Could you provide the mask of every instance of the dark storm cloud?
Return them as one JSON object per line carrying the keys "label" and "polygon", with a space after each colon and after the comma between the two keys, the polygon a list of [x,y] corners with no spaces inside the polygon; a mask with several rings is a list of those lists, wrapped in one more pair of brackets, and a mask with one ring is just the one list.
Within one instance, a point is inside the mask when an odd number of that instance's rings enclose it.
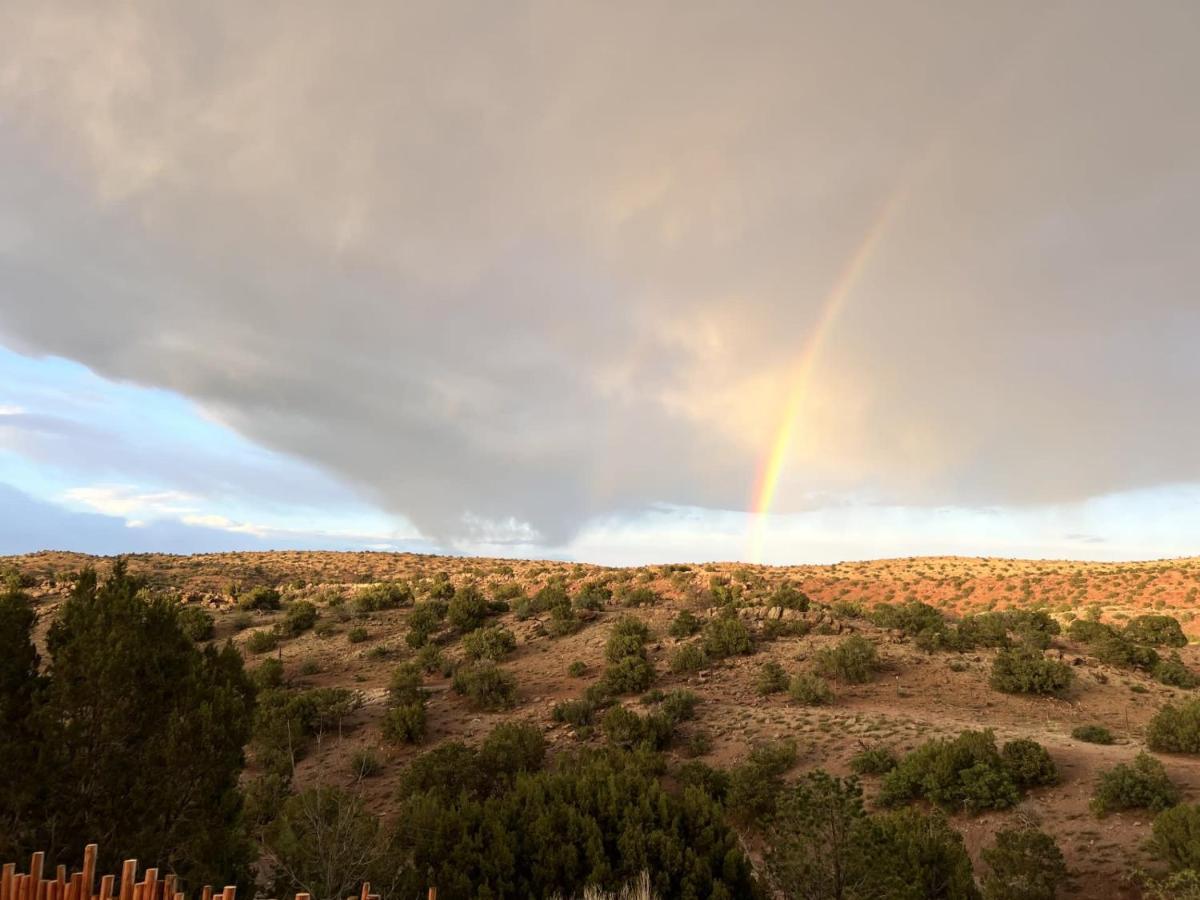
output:
{"label": "dark storm cloud", "polygon": [[796,364],[833,284],[890,195],[904,198],[831,329],[807,391],[778,509],[799,509],[817,492],[865,493],[882,501],[925,504],[1057,501],[1200,477],[1200,420],[1187,412],[1199,380],[1200,117],[1189,114],[1200,77],[1200,11],[1193,3],[766,4],[751,17],[737,4],[158,5],[111,8],[11,4],[0,17],[0,338],[19,349],[76,358],[104,374],[183,392],[254,440],[323,465],[439,538],[526,522],[557,543],[591,517],[663,503],[741,510],[790,397]]}

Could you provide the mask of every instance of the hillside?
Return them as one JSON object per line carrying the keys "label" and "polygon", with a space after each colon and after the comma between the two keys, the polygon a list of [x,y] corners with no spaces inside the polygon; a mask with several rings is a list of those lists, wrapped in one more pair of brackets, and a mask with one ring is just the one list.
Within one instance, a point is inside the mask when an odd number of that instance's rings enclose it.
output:
{"label": "hillside", "polygon": [[[1069,622],[1084,617],[1118,625],[1146,611],[1177,617],[1188,635],[1199,634],[1200,559],[1127,564],[932,558],[789,567],[716,564],[613,569],[557,562],[463,559],[403,554],[280,553],[129,557],[130,570],[154,587],[214,616],[214,640],[233,639],[253,668],[269,657],[281,660],[286,683],[298,688],[331,687],[356,691],[362,705],[316,742],[297,767],[297,783],[357,784],[374,812],[391,810],[403,766],[419,753],[449,738],[477,742],[499,721],[512,718],[537,724],[553,751],[605,741],[600,729],[556,722],[555,704],[580,697],[606,670],[605,645],[615,622],[628,613],[648,623],[652,636],[647,648],[657,690],[690,689],[700,698],[695,719],[682,725],[667,754],[676,761],[695,756],[716,767],[736,766],[758,742],[793,739],[799,751],[793,774],[818,767],[848,775],[850,759],[863,748],[884,745],[901,754],[932,738],[979,728],[994,728],[998,742],[1029,737],[1046,747],[1063,777],[1058,785],[1034,789],[1013,809],[952,816],[975,862],[999,828],[1031,822],[1055,837],[1074,876],[1069,893],[1085,897],[1139,896],[1128,875],[1157,865],[1144,848],[1152,816],[1144,810],[1096,816],[1088,808],[1098,776],[1143,748],[1147,723],[1163,704],[1193,692],[1161,683],[1144,669],[1098,661],[1091,648],[1068,635]],[[508,607],[487,620],[512,631],[516,648],[500,664],[516,678],[517,698],[512,710],[481,712],[452,689],[451,669],[465,656],[460,631],[440,621],[429,630],[441,658],[426,676],[428,732],[418,746],[390,746],[380,737],[390,681],[399,663],[417,655],[408,638],[413,607],[407,597],[395,608],[370,609],[360,599],[392,581],[406,586],[418,602],[473,584]],[[902,628],[883,626],[866,615],[878,603],[903,604],[926,603],[951,618],[993,610],[1045,610],[1063,627],[1046,652],[1076,674],[1071,688],[1059,696],[1006,695],[988,686],[995,648],[924,649]],[[820,654],[851,635],[863,636],[877,649],[882,668],[865,684],[832,681],[833,699],[828,705],[802,706],[784,692],[762,695],[757,687],[763,664],[773,660],[789,675],[811,667]],[[753,651],[707,662],[693,672],[673,672],[672,656],[690,637],[671,637],[672,623],[683,610],[710,622],[722,607],[732,609],[753,636]],[[0,559],[0,569],[16,568],[38,605],[43,628],[65,593],[70,573],[92,564],[104,572],[109,562],[62,552]],[[255,653],[253,636],[284,620],[285,611],[244,609],[255,588],[278,589],[282,604],[306,599],[318,610],[316,624]],[[577,630],[555,628],[550,616],[527,602],[546,586],[560,586],[574,599],[587,586],[600,586],[595,603],[578,604]],[[1200,757],[1158,755],[1188,801],[1200,800]],[[370,748],[384,764],[376,776],[360,780],[350,770],[355,754]],[[1072,728],[1101,723],[1117,738],[1110,746],[1073,739]],[[786,583],[812,601],[779,606],[777,590]],[[1193,643],[1178,650],[1184,664],[1200,672],[1200,649]],[[879,778],[865,777],[867,799],[877,793]],[[757,853],[760,836],[750,832],[750,847]],[[642,708],[633,696],[624,705]]]}

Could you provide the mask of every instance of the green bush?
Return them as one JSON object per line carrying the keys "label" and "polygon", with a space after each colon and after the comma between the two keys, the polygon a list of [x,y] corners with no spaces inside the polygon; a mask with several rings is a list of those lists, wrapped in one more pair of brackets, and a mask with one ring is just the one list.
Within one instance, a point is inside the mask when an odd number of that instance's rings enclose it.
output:
{"label": "green bush", "polygon": [[991,870],[982,880],[983,895],[986,900],[1054,900],[1060,887],[1066,882],[1068,874],[1063,855],[1052,837],[1037,829],[1027,828],[1003,829],[996,834],[994,846],[982,850],[981,857]]}
{"label": "green bush", "polygon": [[568,667],[568,675],[573,678],[581,678],[587,673],[587,666],[582,660],[574,660]]}
{"label": "green bush", "polygon": [[1157,752],[1200,754],[1200,700],[1188,700],[1177,705],[1168,703],[1152,718],[1147,731],[1147,744],[1150,750]]}
{"label": "green bush", "polygon": [[695,710],[699,700],[694,692],[684,689],[678,689],[672,691],[663,697],[659,705],[661,712],[674,722],[681,722],[691,720],[695,715]]}
{"label": "green bush", "polygon": [[181,607],[178,617],[180,626],[184,633],[194,642],[202,642],[212,639],[214,632],[214,617],[206,611],[197,607]]}
{"label": "green bush", "polygon": [[668,632],[671,637],[682,640],[699,632],[702,627],[702,623],[694,614],[687,610],[683,610],[673,619],[669,627]]}
{"label": "green bush", "polygon": [[630,607],[653,606],[660,602],[660,597],[656,592],[649,588],[644,586],[639,586],[621,592],[620,598],[623,605]]}
{"label": "green bush", "polygon": [[488,661],[481,661],[472,665],[461,668],[454,675],[452,686],[456,692],[467,697],[475,708],[492,711],[514,707],[516,700],[516,681],[513,675]]}
{"label": "green bush", "polygon": [[878,627],[902,631],[907,636],[913,636],[927,630],[942,630],[947,626],[941,613],[930,605],[916,601],[910,601],[903,604],[895,604],[879,603],[870,611],[869,620]]}
{"label": "green bush", "polygon": [[764,696],[787,690],[789,681],[787,674],[779,663],[770,659],[761,666],[756,682],[757,693]]}
{"label": "green bush", "polygon": [[907,900],[930,898],[978,898],[963,838],[939,815],[907,810],[873,816],[867,814],[863,806],[860,787],[855,779],[838,780],[819,770],[804,776],[777,797],[776,812],[769,822],[771,838],[766,860],[772,882],[786,897],[821,898],[901,898]]}
{"label": "green bush", "polygon": [[250,676],[257,689],[262,691],[281,686],[283,682],[284,671],[282,661],[277,658],[268,658],[250,672]]}
{"label": "green bush", "polygon": [[1169,658],[1165,659],[1160,658],[1153,668],[1152,673],[1154,678],[1161,683],[1170,686],[1186,689],[1192,689],[1200,685],[1200,680],[1195,673],[1184,664],[1178,653],[1173,652]]}
{"label": "green bush", "polygon": [[767,606],[802,611],[807,611],[810,606],[810,599],[806,594],[789,582],[782,582],[767,599]]}
{"label": "green bush", "polygon": [[458,588],[449,602],[446,618],[452,627],[463,633],[471,632],[483,626],[490,610],[488,601],[480,589],[471,583]]}
{"label": "green bush", "polygon": [[1089,645],[1092,655],[1100,662],[1117,667],[1128,668],[1139,668],[1151,672],[1160,660],[1157,652],[1152,648],[1132,643],[1117,633],[1113,633],[1099,637]]}
{"label": "green bush", "polygon": [[424,646],[438,629],[446,618],[448,613],[447,605],[439,600],[427,600],[414,606],[407,619],[408,630],[406,641],[411,648],[418,649]]}
{"label": "green bush", "polygon": [[512,653],[516,647],[516,639],[511,631],[502,627],[482,627],[465,635],[462,642],[465,655],[470,660],[485,659],[497,662]]}
{"label": "green bush", "polygon": [[670,661],[670,670],[676,674],[685,674],[698,671],[708,666],[710,661],[701,643],[691,642],[680,646],[672,653]]}
{"label": "green bush", "polygon": [[675,725],[667,716],[652,713],[644,717],[624,707],[617,705],[610,708],[603,717],[601,727],[607,739],[616,746],[628,749],[641,746],[651,750],[658,750],[668,745]]}
{"label": "green bush", "polygon": [[1125,638],[1135,643],[1153,646],[1182,647],[1187,645],[1188,641],[1178,620],[1169,615],[1147,614],[1137,616],[1128,622],[1123,632]]}
{"label": "green bush", "polygon": [[622,616],[614,625],[605,646],[605,657],[610,662],[617,662],[626,657],[645,657],[644,645],[650,634],[648,626],[640,620],[631,616]]}
{"label": "green bush", "polygon": [[730,771],[725,803],[735,815],[746,821],[755,821],[774,812],[776,801],[783,788],[782,775],[795,764],[797,753],[795,744],[789,741],[756,744],[751,750],[746,761]]}
{"label": "green bush", "polygon": [[413,604],[413,592],[408,585],[395,582],[383,582],[359,589],[354,598],[354,606],[356,614],[363,616],[379,611],[394,609]]}
{"label": "green bush", "polygon": [[790,697],[797,702],[807,706],[824,705],[830,704],[833,699],[833,693],[827,682],[823,679],[810,673],[801,672],[793,675],[788,684],[788,692]]}
{"label": "green bush", "polygon": [[1072,737],[1083,742],[1105,745],[1110,745],[1114,743],[1114,736],[1106,727],[1096,724],[1075,727],[1071,733]]}
{"label": "green bush", "polygon": [[584,583],[576,594],[572,604],[578,609],[593,610],[600,610],[604,608],[612,596],[612,591],[604,582],[597,580]]}
{"label": "green bush", "polygon": [[1164,810],[1179,803],[1180,791],[1169,778],[1161,762],[1142,751],[1130,764],[1120,764],[1099,777],[1091,804],[1093,811],[1100,817],[1112,811],[1142,808],[1156,812]]}
{"label": "green bush", "polygon": [[1165,810],[1156,817],[1153,823],[1152,836],[1149,846],[1154,855],[1168,863],[1172,870],[1200,870],[1200,804],[1182,804]]}
{"label": "green bush", "polygon": [[1002,613],[990,612],[976,615],[966,615],[957,624],[953,649],[965,650],[982,647],[992,647],[1001,648],[1009,646],[1009,620]]}
{"label": "green bush", "polygon": [[1073,681],[1073,674],[1070,667],[1064,663],[1047,659],[1040,650],[1026,647],[1017,647],[999,650],[993,663],[989,683],[993,689],[1008,693],[1057,694],[1067,690]]}
{"label": "green bush", "polygon": [[300,600],[289,604],[281,626],[283,632],[290,636],[297,636],[312,628],[316,623],[318,616],[317,606],[308,601]]}
{"label": "green bush", "polygon": [[485,738],[478,751],[480,767],[484,773],[493,773],[493,777],[511,778],[521,773],[535,771],[541,768],[545,757],[546,745],[541,729],[532,723],[511,721],[498,724]]}
{"label": "green bush", "polygon": [[1052,785],[1059,782],[1059,774],[1056,765],[1044,747],[1031,739],[1017,739],[1004,744],[1001,750],[1001,757],[1006,768],[1015,785],[1020,789]]}
{"label": "green bush", "polygon": [[1068,627],[1068,637],[1072,640],[1089,645],[1094,643],[1117,635],[1116,630],[1110,626],[1091,619],[1074,619]]}
{"label": "green bush", "polygon": [[427,717],[425,703],[420,701],[407,703],[391,707],[385,713],[382,726],[383,737],[387,742],[395,744],[411,744],[420,742],[425,735],[427,724]]}
{"label": "green bush", "polygon": [[848,683],[865,683],[873,679],[880,667],[880,660],[875,646],[862,636],[854,635],[843,639],[835,646],[821,649],[816,655],[815,664],[817,672],[825,677],[832,678]]}
{"label": "green bush", "polygon": [[613,695],[619,695],[644,691],[653,683],[655,676],[654,668],[649,661],[640,656],[625,656],[610,664],[606,669],[602,680],[604,688]]}
{"label": "green bush", "polygon": [[356,626],[347,631],[347,640],[352,644],[363,643],[369,639],[369,633],[365,627],[361,626]]}
{"label": "green bush", "polygon": [[271,611],[281,609],[281,597],[279,591],[274,589],[260,586],[254,588],[239,598],[239,605],[242,609],[249,610]]}
{"label": "green bush", "polygon": [[750,634],[744,623],[734,615],[722,615],[708,621],[703,629],[702,647],[710,659],[722,659],[730,656],[750,653],[753,649]]}
{"label": "green bush", "polygon": [[865,747],[852,757],[849,762],[850,769],[857,775],[884,775],[896,768],[898,762],[894,753],[889,747],[878,746]]}
{"label": "green bush", "polygon": [[666,791],[651,758],[639,750],[632,753],[611,749],[559,755],[553,768],[528,772],[521,777],[498,779],[481,770],[477,756],[459,744],[433,766],[416,761],[423,774],[403,779],[400,804],[388,837],[389,854],[372,881],[391,886],[391,897],[424,896],[433,884],[445,898],[579,896],[585,886],[611,890],[632,880],[642,871],[649,872],[651,893],[659,897],[754,898],[761,895],[736,834],[725,824],[722,807],[703,790]]}
{"label": "green bush", "polygon": [[1017,786],[996,746],[993,731],[965,731],[952,740],[934,739],[911,751],[883,781],[880,800],[883,805],[898,805],[922,798],[949,809],[964,809],[971,812],[1012,807],[1019,798]]}
{"label": "green bush", "polygon": [[273,651],[279,646],[279,634],[273,629],[260,629],[252,632],[248,637],[245,646],[252,653],[261,653]]}
{"label": "green bush", "polygon": [[358,780],[374,777],[381,773],[383,768],[383,762],[372,748],[366,748],[355,751],[350,760],[350,770],[352,777]]}
{"label": "green bush", "polygon": [[595,709],[595,705],[587,700],[583,699],[561,701],[552,708],[552,717],[555,721],[570,725],[575,728],[580,728],[591,724]]}

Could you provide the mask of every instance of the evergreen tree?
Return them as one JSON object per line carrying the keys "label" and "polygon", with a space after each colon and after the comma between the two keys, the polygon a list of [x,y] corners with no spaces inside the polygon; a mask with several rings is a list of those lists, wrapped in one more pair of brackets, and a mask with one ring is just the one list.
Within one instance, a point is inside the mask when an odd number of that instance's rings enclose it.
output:
{"label": "evergreen tree", "polygon": [[237,787],[253,715],[253,688],[233,647],[197,649],[181,627],[175,603],[143,592],[141,585],[118,560],[109,579],[100,584],[93,569],[83,573],[48,634],[49,680],[41,712],[46,821],[40,839],[60,861],[72,860],[88,842],[98,841],[109,858],[140,858],[179,875],[191,884],[244,877],[252,853],[241,824],[241,795]]}
{"label": "evergreen tree", "polygon": [[23,839],[31,825],[29,814],[34,805],[39,781],[36,764],[38,743],[34,713],[43,682],[39,675],[39,656],[32,639],[36,616],[26,596],[21,592],[18,581],[13,579],[0,594],[0,772],[4,773],[4,788],[0,792],[0,860],[14,859],[23,849]]}

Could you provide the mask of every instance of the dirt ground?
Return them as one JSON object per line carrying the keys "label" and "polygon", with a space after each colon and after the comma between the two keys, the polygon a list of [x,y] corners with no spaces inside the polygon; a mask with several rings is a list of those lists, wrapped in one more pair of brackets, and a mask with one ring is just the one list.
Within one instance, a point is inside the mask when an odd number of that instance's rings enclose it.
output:
{"label": "dirt ground", "polygon": [[[796,705],[784,693],[761,698],[754,688],[757,671],[768,658],[795,673],[816,650],[840,637],[816,634],[759,641],[755,653],[723,662],[692,676],[672,676],[666,662],[676,641],[666,635],[669,622],[682,608],[706,616],[712,579],[727,579],[743,593],[741,613],[754,630],[762,629],[768,608],[755,600],[786,578],[819,603],[921,600],[950,614],[1015,607],[1043,607],[1062,621],[1087,613],[1115,622],[1147,610],[1178,616],[1188,634],[1198,634],[1200,559],[1118,564],[929,558],[782,568],[719,564],[616,570],[554,562],[464,559],[396,554],[285,553],[130,557],[130,568],[187,603],[203,604],[216,618],[218,638],[242,644],[254,628],[277,620],[279,613],[252,613],[249,629],[230,592],[260,585],[281,587],[287,599],[315,600],[331,627],[285,641],[276,652],[295,685],[348,687],[361,692],[364,704],[338,735],[324,737],[297,770],[300,784],[321,780],[351,785],[350,757],[358,749],[373,747],[387,763],[380,776],[361,782],[369,803],[382,814],[388,813],[404,763],[447,737],[475,741],[507,716],[537,722],[553,750],[582,744],[569,727],[552,722],[554,703],[578,696],[604,669],[604,644],[612,622],[627,611],[648,621],[655,634],[650,650],[661,690],[687,686],[701,698],[697,719],[684,729],[708,732],[713,749],[701,758],[713,765],[734,765],[758,741],[791,737],[801,748],[796,773],[818,766],[845,775],[849,758],[865,744],[885,743],[902,752],[934,736],[951,736],[967,728],[994,728],[998,739],[1031,738],[1047,747],[1063,775],[1060,785],[1031,792],[1013,811],[952,818],[975,860],[997,830],[1020,821],[1035,823],[1057,839],[1074,877],[1064,897],[1138,897],[1130,873],[1157,867],[1144,848],[1152,817],[1143,811],[1096,817],[1088,806],[1098,774],[1142,750],[1146,725],[1163,703],[1192,693],[1160,685],[1145,675],[1087,660],[1085,649],[1060,637],[1048,652],[1075,666],[1076,684],[1063,699],[1010,696],[989,689],[987,679],[993,651],[925,654],[898,636],[857,619],[840,619],[838,628],[860,632],[877,644],[886,668],[867,685],[838,687],[833,705],[813,708]],[[379,727],[389,675],[411,651],[405,646],[407,608],[373,613],[365,621],[342,619],[327,602],[338,594],[350,599],[359,586],[388,579],[411,582],[418,596],[438,571],[458,583],[518,581],[530,594],[553,577],[573,584],[604,576],[651,588],[662,598],[655,606],[626,610],[614,601],[576,634],[556,639],[544,634],[537,619],[519,621],[511,611],[497,620],[517,636],[517,651],[502,664],[517,676],[520,700],[514,711],[475,713],[440,675],[427,677],[429,733],[421,747],[396,749],[382,743]],[[15,565],[31,582],[47,623],[72,570],[108,562],[72,554],[48,553],[0,560],[0,571]],[[1158,755],[1189,801],[1200,801],[1200,758]],[[1074,726],[1102,723],[1118,738],[1111,746],[1082,743],[1069,736]],[[1200,669],[1200,645],[1180,650],[1186,664]],[[357,624],[367,628],[368,640],[351,645],[345,633]],[[583,677],[568,676],[568,666],[577,659],[587,666]],[[868,800],[876,791],[877,779],[865,778]],[[444,649],[451,659],[462,651],[451,641]],[[263,658],[245,651],[251,667]]]}

